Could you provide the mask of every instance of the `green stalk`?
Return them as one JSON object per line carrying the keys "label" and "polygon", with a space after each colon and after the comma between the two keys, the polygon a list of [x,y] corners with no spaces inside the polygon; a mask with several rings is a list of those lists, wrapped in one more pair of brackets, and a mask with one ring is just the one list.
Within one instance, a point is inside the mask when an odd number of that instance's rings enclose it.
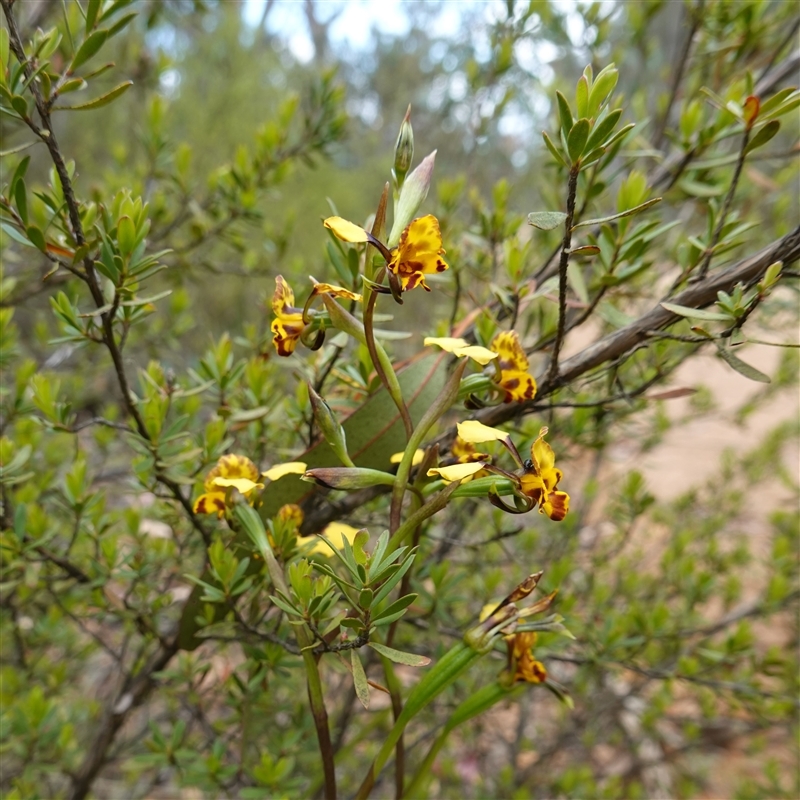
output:
{"label": "green stalk", "polygon": [[418,526],[427,519],[443,509],[459,487],[459,483],[454,482],[447,486],[416,511],[412,513],[404,523],[400,525],[390,539],[387,552],[392,552],[403,543],[406,538],[411,535]]}
{"label": "green stalk", "polygon": [[[394,663],[384,656],[380,656],[390,695],[395,724],[400,717],[403,709],[402,698],[402,689],[394,668]],[[404,740],[401,732],[395,746],[395,795],[398,800],[403,796],[404,789],[405,755]]]}
{"label": "green stalk", "polygon": [[524,686],[520,686],[510,689],[498,683],[494,683],[483,687],[458,706],[429,750],[406,791],[406,796],[410,798],[426,796],[424,791],[429,772],[439,752],[450,734],[456,727],[486,711],[500,701],[522,693]]}
{"label": "green stalk", "polygon": [[452,405],[456,401],[462,377],[467,363],[466,359],[462,359],[437,397],[422,417],[410,437],[397,471],[392,495],[390,517],[390,532],[394,533],[399,529],[402,504],[412,465],[415,451],[422,443],[429,430]]}
{"label": "green stalk", "polygon": [[377,777],[391,754],[409,721],[415,716],[446,688],[454,682],[482,653],[461,642],[452,647],[412,690],[400,715],[369,769],[356,796],[356,800],[366,800],[375,783]]}
{"label": "green stalk", "polygon": [[[331,298],[327,295],[323,295],[323,300],[328,311],[332,324],[339,330],[343,331],[352,336],[368,348],[375,367],[388,392],[398,409],[408,432],[410,425],[410,416],[401,391],[400,385],[390,360],[382,345],[371,337],[367,336],[364,325]],[[374,355],[369,343],[371,341],[374,348]],[[372,291],[365,287],[365,292]]]}
{"label": "green stalk", "polygon": [[[317,659],[311,650],[314,640],[313,634],[305,624],[295,626],[295,636],[302,653],[306,669],[308,695],[316,730],[323,768],[326,800],[336,800],[337,794],[333,751],[321,679]],[[274,555],[262,521],[256,512],[249,506],[237,505],[234,512],[239,522],[256,545],[265,561],[270,578],[275,588],[287,597],[291,596],[284,572]]]}
{"label": "green stalk", "polygon": [[[365,342],[375,369],[382,383],[390,394],[392,393],[388,375],[380,359],[374,334],[374,325],[373,321],[377,295],[370,287],[365,286],[364,326]],[[392,394],[404,424],[407,441],[411,437],[413,429],[413,423],[406,403],[400,393],[398,401]]]}

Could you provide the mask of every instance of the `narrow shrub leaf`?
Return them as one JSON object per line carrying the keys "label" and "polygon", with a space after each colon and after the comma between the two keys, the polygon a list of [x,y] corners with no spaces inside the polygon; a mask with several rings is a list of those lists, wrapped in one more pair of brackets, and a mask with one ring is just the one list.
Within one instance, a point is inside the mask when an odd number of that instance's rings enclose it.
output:
{"label": "narrow shrub leaf", "polygon": [[356,694],[359,700],[365,708],[369,708],[369,687],[364,669],[356,649],[351,649],[351,661],[354,684]]}
{"label": "narrow shrub leaf", "polygon": [[382,644],[370,642],[369,646],[393,662],[415,667],[426,666],[431,663],[431,659],[426,657],[397,650]]}

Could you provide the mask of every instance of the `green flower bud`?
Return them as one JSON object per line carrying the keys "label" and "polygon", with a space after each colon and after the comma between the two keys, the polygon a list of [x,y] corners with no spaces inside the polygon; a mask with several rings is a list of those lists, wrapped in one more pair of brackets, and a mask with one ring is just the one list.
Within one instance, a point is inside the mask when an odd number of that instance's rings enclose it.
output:
{"label": "green flower bud", "polygon": [[315,419],[326,441],[331,447],[339,459],[345,466],[354,468],[355,466],[347,451],[346,436],[343,428],[324,399],[308,384],[308,392]]}
{"label": "green flower bud", "polygon": [[409,106],[400,128],[395,149],[394,174],[397,191],[402,188],[407,173],[411,166],[413,160],[414,144],[414,140],[413,131],[410,120],[411,107]]}

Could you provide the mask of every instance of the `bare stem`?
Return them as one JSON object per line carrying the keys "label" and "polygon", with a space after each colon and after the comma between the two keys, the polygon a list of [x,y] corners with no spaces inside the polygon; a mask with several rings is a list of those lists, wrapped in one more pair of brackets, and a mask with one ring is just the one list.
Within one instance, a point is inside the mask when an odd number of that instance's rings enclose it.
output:
{"label": "bare stem", "polygon": [[558,360],[565,333],[566,315],[567,273],[569,261],[574,213],[577,190],[577,181],[581,165],[577,164],[571,168],[569,175],[567,203],[567,216],[565,222],[565,234],[562,242],[558,273],[559,277],[559,313],[556,337],[553,346],[553,350],[549,369],[548,380],[552,383],[557,382],[558,370]]}

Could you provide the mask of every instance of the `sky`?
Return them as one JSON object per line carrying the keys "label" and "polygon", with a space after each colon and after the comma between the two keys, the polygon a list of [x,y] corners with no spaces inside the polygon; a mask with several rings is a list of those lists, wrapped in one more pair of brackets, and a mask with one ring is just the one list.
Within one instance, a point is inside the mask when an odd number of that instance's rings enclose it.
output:
{"label": "sky", "polygon": [[[371,28],[383,33],[403,36],[410,30],[410,23],[404,7],[410,5],[409,0],[327,0],[316,5],[323,19],[341,10],[330,29],[331,41],[357,50],[368,48]],[[267,23],[269,30],[283,35],[296,59],[306,62],[313,57],[313,46],[307,27],[303,5],[299,0],[278,0],[270,12]],[[485,7],[488,20],[505,5],[499,0],[459,0],[443,4],[440,12],[433,24],[432,34],[445,34],[450,30],[455,30],[464,12],[477,7]],[[245,0],[244,17],[249,24],[258,25],[267,0]]]}

